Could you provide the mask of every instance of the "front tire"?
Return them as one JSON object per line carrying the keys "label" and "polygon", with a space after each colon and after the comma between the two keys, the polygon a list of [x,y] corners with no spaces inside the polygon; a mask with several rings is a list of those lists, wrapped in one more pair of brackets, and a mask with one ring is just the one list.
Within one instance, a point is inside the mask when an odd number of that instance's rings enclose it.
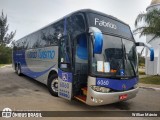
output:
{"label": "front tire", "polygon": [[52,75],[48,80],[48,87],[50,94],[57,97],[58,95],[58,75]]}

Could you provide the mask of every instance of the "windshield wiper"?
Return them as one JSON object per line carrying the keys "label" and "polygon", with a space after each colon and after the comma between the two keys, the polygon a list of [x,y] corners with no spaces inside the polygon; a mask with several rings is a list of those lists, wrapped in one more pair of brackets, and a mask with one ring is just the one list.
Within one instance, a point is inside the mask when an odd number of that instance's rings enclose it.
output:
{"label": "windshield wiper", "polygon": [[[125,59],[124,57],[126,64],[128,64],[128,58],[126,53],[126,49],[124,45],[124,53]],[[129,59],[129,62],[131,66],[135,76],[136,76],[136,73],[133,65]]]}
{"label": "windshield wiper", "polygon": [[133,70],[135,77],[136,75],[135,69],[133,63],[129,60],[130,63]]}

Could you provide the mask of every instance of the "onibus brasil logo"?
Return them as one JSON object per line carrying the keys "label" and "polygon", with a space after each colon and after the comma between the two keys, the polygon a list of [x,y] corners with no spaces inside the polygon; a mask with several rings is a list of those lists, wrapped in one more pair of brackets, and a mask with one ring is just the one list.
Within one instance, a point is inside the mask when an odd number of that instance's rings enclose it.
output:
{"label": "onibus brasil logo", "polygon": [[2,111],[2,117],[6,118],[10,118],[12,115],[12,110],[9,108],[4,108]]}
{"label": "onibus brasil logo", "polygon": [[8,108],[4,108],[2,111],[2,117],[5,118],[18,117],[42,117],[41,112],[39,111],[12,111],[10,108],[6,107]]}

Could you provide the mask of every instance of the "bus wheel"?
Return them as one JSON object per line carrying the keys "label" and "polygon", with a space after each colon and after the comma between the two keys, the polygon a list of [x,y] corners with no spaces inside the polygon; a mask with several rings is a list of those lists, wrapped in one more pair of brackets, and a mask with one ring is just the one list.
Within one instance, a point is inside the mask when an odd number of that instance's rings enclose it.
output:
{"label": "bus wheel", "polygon": [[58,76],[57,75],[53,75],[49,78],[48,83],[48,87],[50,94],[57,97],[58,95]]}
{"label": "bus wheel", "polygon": [[17,67],[17,73],[20,77],[21,75],[21,66],[19,64]]}

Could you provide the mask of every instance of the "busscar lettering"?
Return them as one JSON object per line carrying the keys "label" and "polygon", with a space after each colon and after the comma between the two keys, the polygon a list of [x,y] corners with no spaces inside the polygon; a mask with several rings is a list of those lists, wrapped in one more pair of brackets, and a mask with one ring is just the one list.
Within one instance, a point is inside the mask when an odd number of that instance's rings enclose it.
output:
{"label": "busscar lettering", "polygon": [[103,20],[97,19],[99,18],[95,18],[95,25],[97,25],[110,28],[113,29],[115,29],[116,31],[117,27],[115,24],[114,24],[110,22],[107,22]]}

